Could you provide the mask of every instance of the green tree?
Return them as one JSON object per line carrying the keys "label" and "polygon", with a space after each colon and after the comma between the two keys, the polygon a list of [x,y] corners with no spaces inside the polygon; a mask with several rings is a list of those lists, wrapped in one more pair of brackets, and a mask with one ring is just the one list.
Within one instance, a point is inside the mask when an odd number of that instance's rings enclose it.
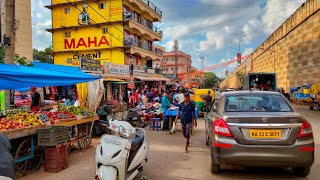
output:
{"label": "green tree", "polygon": [[214,87],[218,87],[219,84],[218,84],[220,80],[220,78],[216,76],[216,74],[212,72],[208,72],[204,74],[205,82],[205,88],[210,88],[210,89]]}
{"label": "green tree", "polygon": [[19,65],[28,66],[32,66],[32,64],[28,61],[26,57],[20,57],[17,53],[15,56],[15,62],[19,64]]}
{"label": "green tree", "polygon": [[5,55],[5,51],[3,47],[0,47],[0,63],[4,64]]}
{"label": "green tree", "polygon": [[53,63],[51,55],[52,53],[52,46],[50,46],[48,47],[43,50],[39,50],[35,48],[33,50],[33,59],[35,60],[39,60],[40,62],[47,63]]}

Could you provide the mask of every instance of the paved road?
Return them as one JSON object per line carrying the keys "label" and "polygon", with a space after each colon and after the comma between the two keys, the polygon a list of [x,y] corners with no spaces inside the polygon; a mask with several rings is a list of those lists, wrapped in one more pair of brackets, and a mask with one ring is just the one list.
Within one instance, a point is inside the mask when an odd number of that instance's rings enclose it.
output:
{"label": "paved road", "polygon": [[[150,154],[148,166],[145,170],[144,173],[148,179],[155,180],[208,180],[215,179],[219,180],[238,179],[261,179],[265,180],[270,179],[280,179],[284,180],[301,179],[316,180],[320,179],[320,162],[319,158],[320,150],[320,122],[320,112],[309,111],[308,109],[301,107],[295,107],[298,111],[305,115],[306,119],[310,121],[313,126],[314,134],[316,138],[316,160],[312,168],[311,173],[307,178],[297,178],[291,174],[290,169],[268,168],[254,168],[232,167],[224,167],[225,169],[221,174],[215,175],[210,172],[208,149],[205,145],[204,138],[204,120],[199,120],[199,126],[196,130],[196,134],[192,136],[191,143],[190,153],[184,153],[184,140],[180,131],[173,135],[171,135],[167,132],[148,131],[148,136],[150,144]],[[31,175],[19,178],[21,180],[40,180],[44,179],[49,180],[58,180],[62,179],[75,180],[86,180],[93,179],[94,175],[94,159],[95,147],[99,140],[98,138],[93,141],[93,147],[84,151],[72,152],[69,158],[69,168],[58,173],[46,173],[42,169]],[[139,176],[136,180],[140,179]]]}

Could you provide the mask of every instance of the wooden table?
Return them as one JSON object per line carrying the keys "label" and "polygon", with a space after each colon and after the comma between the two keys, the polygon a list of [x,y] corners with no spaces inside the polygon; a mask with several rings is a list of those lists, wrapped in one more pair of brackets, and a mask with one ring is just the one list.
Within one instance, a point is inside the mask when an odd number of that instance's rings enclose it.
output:
{"label": "wooden table", "polygon": [[99,116],[95,116],[97,117],[87,117],[77,120],[79,119],[75,119],[63,120],[59,122],[57,122],[52,126],[71,126],[83,124],[99,120]]}

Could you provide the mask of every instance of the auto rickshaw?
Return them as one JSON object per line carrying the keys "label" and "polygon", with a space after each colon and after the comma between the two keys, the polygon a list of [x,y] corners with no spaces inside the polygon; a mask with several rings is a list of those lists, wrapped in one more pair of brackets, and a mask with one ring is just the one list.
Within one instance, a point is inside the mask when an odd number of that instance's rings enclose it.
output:
{"label": "auto rickshaw", "polygon": [[203,98],[208,94],[208,91],[212,92],[209,94],[212,96],[212,100],[214,100],[214,91],[210,89],[197,89],[194,94],[194,100],[196,107],[198,104],[198,108],[200,112],[201,112],[203,105],[204,107],[204,102]]}

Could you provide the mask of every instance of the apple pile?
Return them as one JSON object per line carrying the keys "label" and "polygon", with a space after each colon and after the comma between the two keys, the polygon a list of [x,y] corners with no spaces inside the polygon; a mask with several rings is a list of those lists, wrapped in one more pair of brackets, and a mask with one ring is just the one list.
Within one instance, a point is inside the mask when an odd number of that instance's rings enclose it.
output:
{"label": "apple pile", "polygon": [[7,130],[20,128],[25,127],[18,122],[10,120],[3,118],[4,119],[0,119],[0,131],[4,131]]}
{"label": "apple pile", "polygon": [[59,114],[63,114],[69,119],[76,118],[76,116],[72,113],[65,111],[60,111],[56,112],[48,111],[50,112],[45,112],[45,113],[50,119],[55,120],[61,120],[64,118],[59,115]]}

